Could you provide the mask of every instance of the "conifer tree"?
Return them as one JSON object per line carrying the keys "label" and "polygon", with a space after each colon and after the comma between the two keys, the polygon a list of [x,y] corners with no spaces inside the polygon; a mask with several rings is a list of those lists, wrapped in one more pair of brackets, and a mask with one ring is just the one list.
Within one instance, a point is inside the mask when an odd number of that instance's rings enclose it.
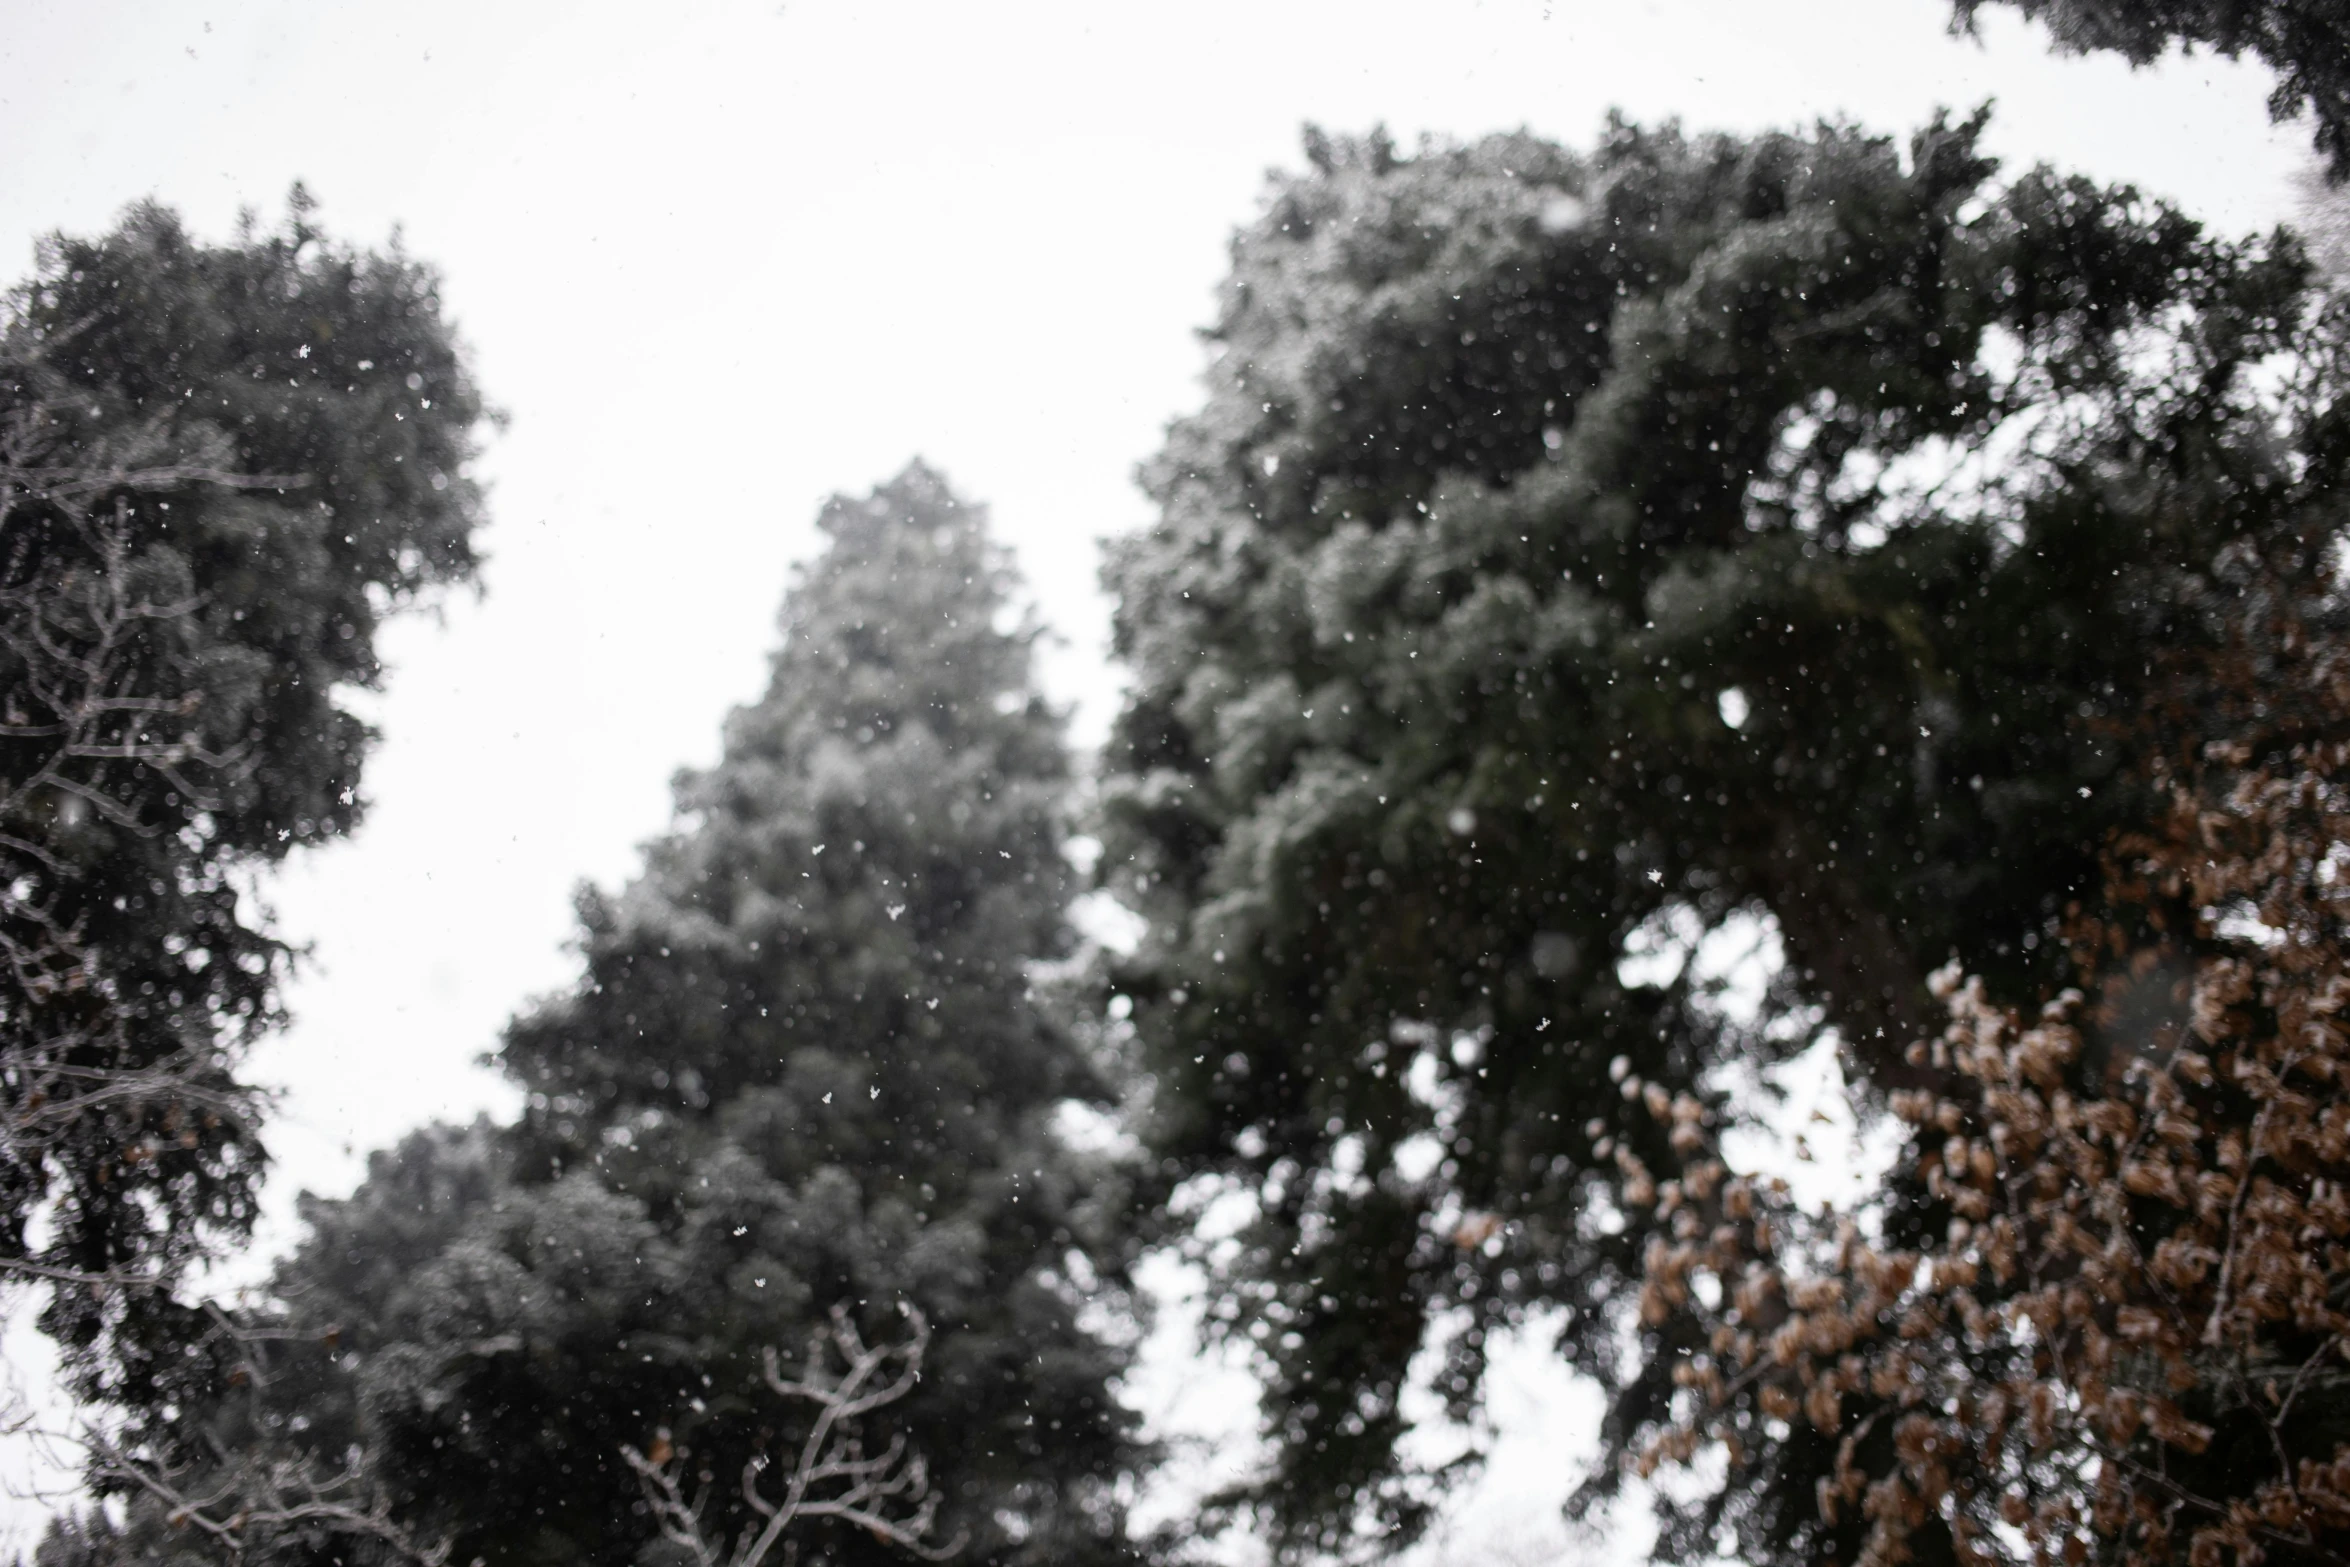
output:
{"label": "conifer tree", "polygon": [[[1703,1096],[1724,1061],[1763,1065],[1832,1028],[1853,1072],[1875,1088],[1924,1087],[1904,1047],[1933,1030],[1926,976],[1955,954],[1997,994],[2029,1002],[2061,981],[2054,939],[2110,828],[2144,814],[2115,727],[2149,700],[2162,652],[2210,642],[2246,570],[2307,575],[2344,521],[2340,322],[2318,320],[2292,238],[2229,244],[2138,195],[2043,171],[1996,179],[1974,123],[1933,125],[1906,148],[1845,128],[1743,139],[1614,125],[1588,157],[1524,135],[1420,150],[1320,136],[1235,243],[1205,407],[1177,425],[1148,475],[1160,519],[1116,548],[1108,572],[1134,682],[1110,755],[1108,873],[1151,922],[1122,978],[1155,1080],[1153,1141],[1171,1179],[1215,1175],[1255,1198],[1256,1221],[1216,1258],[1214,1319],[1260,1347],[1275,1467],[1241,1494],[1297,1552],[1410,1531],[1432,1498],[1395,1460],[1405,1379],[1435,1320],[1451,1319],[1438,1386],[1462,1412],[1474,1405],[1487,1336],[1538,1307],[1564,1313],[1566,1353],[1619,1388],[1612,1441],[1663,1407],[1670,1366],[1617,1360],[1622,1293],[1658,1220],[1606,1201],[1604,1147],[1668,1168],[1667,1123],[1627,1109],[1627,1095]],[[1686,959],[1701,937],[1756,922],[1786,959],[1751,1026],[1710,1006]]]}
{"label": "conifer tree", "polygon": [[387,615],[473,575],[482,496],[466,472],[484,410],[428,269],[401,254],[354,251],[323,236],[298,186],[286,225],[206,245],[162,207],[135,206],[110,234],[47,240],[32,278],[0,298],[0,1287],[51,1287],[42,1325],[61,1341],[76,1391],[128,1407],[170,1404],[214,1372],[205,1316],[171,1293],[188,1264],[248,1230],[264,1155],[259,1098],[238,1068],[241,1051],[276,1021],[288,953],[241,887],[296,848],[339,838],[360,820],[362,761],[375,736],[348,698],[382,679],[373,636]]}
{"label": "conifer tree", "polygon": [[[582,894],[580,982],[514,1023],[501,1056],[529,1098],[518,1126],[422,1134],[378,1160],[353,1199],[307,1204],[310,1237],[280,1273],[283,1312],[249,1348],[254,1382],[146,1456],[196,1484],[209,1440],[251,1456],[302,1452],[323,1495],[347,1450],[368,1456],[338,1515],[239,1539],[248,1554],[400,1554],[369,1509],[462,1562],[544,1564],[668,1559],[625,1448],[708,1494],[701,1526],[721,1543],[758,1520],[743,1498],[746,1465],[790,1466],[807,1412],[762,1386],[764,1351],[790,1372],[837,1309],[869,1345],[903,1345],[926,1322],[920,1385],[864,1435],[870,1453],[901,1437],[939,1502],[929,1541],[971,1563],[1114,1560],[1124,1553],[1117,1483],[1136,1455],[1110,1386],[1123,1352],[1084,1312],[1117,1306],[1118,1264],[1100,1240],[1115,1191],[1055,1134],[1061,1106],[1102,1092],[1083,1051],[1035,995],[1040,965],[1069,954],[1062,718],[1036,693],[1010,559],[934,472],[917,464],[864,499],[835,499],[819,518],[827,546],[793,584],[767,695],[732,715],[719,764],[678,780],[678,826],[648,849],[644,872],[618,895]],[[794,1539],[803,1561],[903,1560],[897,1547],[838,1521],[810,1519]]]}

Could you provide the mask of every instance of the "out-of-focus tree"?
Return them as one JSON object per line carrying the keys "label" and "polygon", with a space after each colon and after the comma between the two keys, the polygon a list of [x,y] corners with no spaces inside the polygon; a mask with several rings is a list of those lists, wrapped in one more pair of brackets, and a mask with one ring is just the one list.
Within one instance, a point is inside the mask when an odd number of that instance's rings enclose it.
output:
{"label": "out-of-focus tree", "polygon": [[2313,164],[2298,176],[2296,224],[2310,248],[2312,259],[2326,278],[2337,288],[2350,289],[2350,183],[2328,180],[2323,169]]}
{"label": "out-of-focus tree", "polygon": [[1985,4],[2005,4],[2046,25],[2060,50],[2076,53],[2115,51],[2136,65],[2152,63],[2174,46],[2205,47],[2232,60],[2250,54],[2272,70],[2277,79],[2268,104],[2273,118],[2282,123],[2307,112],[2311,116],[2313,141],[2336,183],[2350,176],[2350,13],[2336,0],[1953,0],[1958,27],[1971,30]]}
{"label": "out-of-focus tree", "polygon": [[[2109,720],[2149,701],[2164,650],[2217,645],[2241,568],[2311,571],[2340,528],[2349,446],[2337,325],[2319,325],[2296,241],[2225,242],[2139,195],[2041,171],[1996,180],[1974,124],[1935,124],[1904,148],[1859,132],[1696,138],[1617,123],[1588,157],[1524,135],[1419,150],[1319,136],[1234,245],[1204,409],[1177,425],[1148,475],[1160,520],[1113,551],[1117,646],[1135,674],[1109,757],[1106,877],[1150,922],[1119,983],[1133,1004],[1174,1221],[1220,1190],[1253,1199],[1254,1220],[1209,1254],[1213,1321],[1262,1353],[1275,1466],[1236,1496],[1298,1552],[1394,1538],[1424,1518],[1432,1488],[1396,1464],[1404,1385],[1433,1321],[1451,1320],[1438,1387],[1464,1413],[1475,1401],[1487,1336],[1540,1307],[1564,1312],[1566,1353],[1623,1392],[1609,1435],[1619,1443],[1671,1395],[1666,1366],[1619,1361],[1616,1326],[1650,1223],[1611,1204],[1602,1144],[1662,1160],[1667,1136],[1620,1096],[1621,1077],[1691,1092],[1726,1058],[1765,1063],[1832,1028],[1873,1090],[1932,1086],[1902,1050],[1932,1027],[1926,976],[1956,952],[2003,997],[2060,984],[2063,910],[2096,889],[2099,845],[2145,805]],[[1706,1006],[1686,955],[1702,937],[1755,921],[1774,926],[1787,959],[1751,1026]]]}
{"label": "out-of-focus tree", "polygon": [[[777,1543],[838,1563],[880,1563],[953,1542],[971,1563],[1099,1562],[1127,1558],[1119,1484],[1139,1456],[1110,1383],[1124,1365],[1115,1220],[1124,1188],[1055,1130],[1067,1104],[1106,1093],[1085,1050],[1035,992],[1070,950],[1063,721],[1036,692],[1011,561],[937,475],[918,464],[868,497],[835,499],[819,518],[827,545],[792,587],[767,695],[732,715],[718,765],[678,781],[679,822],[623,892],[582,894],[582,978],[512,1025],[502,1059],[529,1095],[519,1126],[424,1133],[378,1158],[353,1198],[305,1205],[309,1234],[277,1278],[278,1311],[244,1317],[249,1381],[129,1456],[194,1493],[230,1458],[299,1456],[322,1487],[363,1454],[351,1506],[374,1507],[455,1561],[518,1564],[666,1562],[762,1541],[812,1440],[818,1469]],[[766,1355],[822,1336],[897,1356],[909,1342],[901,1309],[928,1326],[916,1382],[885,1407],[837,1409],[804,1389],[838,1389],[813,1361],[769,1368]],[[374,1559],[389,1549],[360,1520],[241,1541],[249,1560]],[[901,1447],[895,1466],[850,1475],[828,1468],[826,1418],[852,1467]]]}
{"label": "out-of-focus tree", "polygon": [[[2070,926],[2079,983],[2032,1013],[1998,1004],[1953,965],[1941,977],[1951,1023],[1921,1055],[1948,1083],[1894,1096],[1913,1132],[1877,1227],[1801,1212],[1770,1184],[1729,1171],[1693,1098],[1652,1097],[1682,1159],[1670,1176],[1624,1154],[1627,1198],[1665,1221],[1646,1258],[1641,1323],[1681,1391],[1645,1435],[1639,1468],[1717,1453],[1727,1480],[1679,1509],[1673,1543],[1684,1548],[1731,1524],[1754,1560],[2332,1563],[2350,1549],[2350,870],[2350,638],[2291,611],[2285,593],[2256,592],[2245,636],[2183,692],[2224,717],[2225,735],[2154,757],[2159,818],[2118,840],[2107,901]],[[1802,1488],[1785,1481],[1825,1452],[1825,1468]]]}
{"label": "out-of-focus tree", "polygon": [[0,302],[0,1283],[51,1289],[42,1325],[64,1345],[71,1382],[84,1395],[142,1407],[173,1402],[218,1370],[205,1317],[168,1288],[191,1260],[247,1230],[263,1158],[256,1091],[237,1074],[241,1050],[276,1021],[288,954],[243,889],[253,873],[355,826],[369,728],[345,703],[380,680],[373,635],[385,616],[471,574],[482,499],[466,472],[483,410],[427,268],[399,253],[356,252],[322,237],[298,188],[285,227],[204,245],[160,207],[135,207],[112,234],[46,241],[35,274]]}

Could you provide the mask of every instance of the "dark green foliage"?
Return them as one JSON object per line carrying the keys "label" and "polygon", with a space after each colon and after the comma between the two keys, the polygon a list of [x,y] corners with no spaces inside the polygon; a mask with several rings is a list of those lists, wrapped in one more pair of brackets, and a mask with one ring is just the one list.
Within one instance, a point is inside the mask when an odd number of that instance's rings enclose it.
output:
{"label": "dark green foliage", "polygon": [[[806,1413],[759,1386],[761,1351],[796,1357],[835,1304],[851,1309],[871,1343],[903,1338],[900,1305],[918,1307],[935,1330],[919,1390],[867,1433],[874,1448],[902,1432],[946,1495],[939,1537],[966,1534],[972,1563],[1116,1560],[1125,1554],[1116,1484],[1136,1458],[1109,1384],[1125,1356],[1079,1313],[1118,1302],[1115,1254],[1097,1249],[1118,1188],[1061,1143],[1052,1122],[1068,1099],[1101,1096],[1084,1054],[1033,995],[1037,964],[1067,954],[1071,875],[1061,852],[1068,764],[1060,722],[1030,681],[1031,627],[1010,623],[1013,572],[976,511],[918,465],[866,499],[834,501],[821,517],[829,545],[792,588],[769,694],[731,719],[722,761],[678,783],[679,827],[648,849],[645,873],[617,897],[582,897],[582,980],[513,1025],[502,1058],[530,1095],[519,1127],[424,1134],[378,1160],[355,1198],[307,1205],[311,1236],[280,1274],[288,1339],[263,1356],[270,1391],[209,1417],[248,1448],[295,1447],[326,1471],[356,1442],[395,1517],[491,1565],[663,1559],[621,1447],[673,1443],[713,1479],[706,1526],[723,1538],[747,1521],[739,1477],[755,1453],[786,1460]],[[798,1549],[838,1563],[898,1559],[864,1533],[811,1520]]]}
{"label": "dark green foliage", "polygon": [[[2350,10],[2339,0],[1998,0],[2047,25],[2061,49],[2073,52],[2112,51],[2141,66],[2159,58],[2174,44],[2206,47],[2232,59],[2250,53],[2277,74],[2269,109],[2279,122],[2310,112],[2314,142],[2336,182],[2350,175]],[[1953,0],[1958,26],[1969,29],[1987,0]]]}
{"label": "dark green foliage", "polygon": [[144,1407],[170,1401],[207,1374],[208,1359],[184,1350],[202,1322],[164,1287],[190,1259],[248,1228],[262,1155],[253,1092],[236,1076],[239,1049],[274,1022],[287,953],[237,891],[242,876],[354,826],[369,728],[343,701],[381,678],[372,640],[382,617],[472,573],[482,498],[464,472],[483,411],[426,268],[399,254],[356,253],[321,238],[298,189],[288,226],[215,247],[196,242],[165,209],[138,206],[111,235],[47,242],[36,274],[0,310],[0,975],[0,1275],[70,1278],[44,1315],[81,1394]]}
{"label": "dark green foliage", "polygon": [[[1172,1179],[1216,1173],[1255,1195],[1260,1217],[1217,1271],[1219,1321],[1262,1346],[1278,1464],[1252,1494],[1292,1550],[1411,1531],[1430,1492],[1397,1470],[1398,1392],[1435,1312],[1454,1314],[1441,1390],[1472,1404],[1488,1334],[1538,1305],[1565,1311],[1567,1353],[1620,1388],[1613,1436],[1656,1405],[1667,1367],[1617,1363],[1612,1306],[1647,1234],[1597,1199],[1602,1138],[1666,1160],[1658,1121],[1626,1110],[1620,1079],[1694,1092],[1719,1061],[1765,1062],[1833,1026],[1853,1068],[1891,1086],[1930,1013],[1923,978],[1951,954],[2019,996],[2048,982],[2056,920],[2094,876],[2098,843],[2135,808],[2112,735],[2145,699],[2164,651],[2211,636],[2236,557],[2308,561],[2341,524],[2342,375],[2307,318],[2306,266],[2290,241],[2229,245],[2136,195],[2038,171],[1999,184],[1970,124],[1935,124],[1906,148],[1841,127],[1739,140],[1615,125],[1588,158],[1521,135],[1400,155],[1383,139],[1309,138],[1310,170],[1277,180],[1262,217],[1236,240],[1205,408],[1176,426],[1147,476],[1161,520],[1112,554],[1118,646],[1136,676],[1110,755],[1108,877],[1152,922],[1124,976],[1155,1082],[1153,1140]],[[1630,984],[1618,965],[1754,915],[1774,923],[1787,961],[1756,1023],[1732,1025],[1691,978]]]}
{"label": "dark green foliage", "polygon": [[821,1162],[825,1149],[870,1163],[886,1151],[908,1192],[930,1179],[964,1180],[975,1163],[989,1163],[1039,1107],[1084,1087],[1068,1042],[1028,1002],[1027,962],[1055,955],[1065,944],[1069,872],[1060,854],[1062,799],[1069,779],[1060,721],[1036,695],[1029,674],[1030,629],[998,629],[1015,587],[1008,562],[966,508],[919,466],[871,499],[830,505],[820,521],[831,541],[786,605],[785,641],[763,702],[730,720],[724,761],[710,773],[681,779],[679,811],[691,825],[650,848],[645,876],[618,900],[589,895],[581,907],[587,972],[579,993],[517,1023],[503,1053],[514,1076],[534,1092],[528,1126],[535,1153],[573,1163],[604,1148],[604,1133],[650,1109],[661,1118],[627,1162],[628,1180],[659,1181],[661,1127],[747,1114],[761,1137],[792,1144],[817,1134],[801,1123],[821,1094],[840,1089],[838,1106],[821,1115],[822,1133],[796,1156]]}
{"label": "dark green foliage", "polygon": [[99,1509],[65,1513],[52,1520],[31,1561],[33,1567],[120,1567],[139,1558],[130,1550],[120,1530]]}

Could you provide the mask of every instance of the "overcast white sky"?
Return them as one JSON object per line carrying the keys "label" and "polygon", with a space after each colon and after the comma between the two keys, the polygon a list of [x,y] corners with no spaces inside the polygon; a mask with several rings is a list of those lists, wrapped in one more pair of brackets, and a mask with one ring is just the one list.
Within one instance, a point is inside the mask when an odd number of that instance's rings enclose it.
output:
{"label": "overcast white sky", "polygon": [[565,981],[571,887],[628,873],[636,844],[665,824],[670,773],[712,759],[723,712],[758,692],[787,565],[811,547],[813,510],[829,491],[863,489],[920,452],[993,511],[1066,643],[1049,671],[1095,737],[1113,699],[1093,541],[1144,519],[1130,473],[1195,393],[1198,343],[1231,228],[1251,214],[1265,169],[1294,162],[1301,123],[1463,136],[1518,126],[1584,142],[1608,109],[1744,130],[1841,114],[1892,132],[1995,97],[1994,150],[2138,184],[2229,230],[2283,217],[2307,132],[2267,125],[2265,73],[2201,57],[2134,74],[2113,60],[2051,59],[2038,32],[1992,11],[1981,44],[1948,36],[1946,0],[1362,0],[1144,5],[723,0],[610,3],[0,0],[0,279],[22,273],[42,232],[102,228],[129,200],[155,195],[219,238],[245,205],[275,216],[291,181],[307,182],[334,234],[377,243],[399,224],[413,253],[438,264],[487,393],[513,416],[481,464],[493,492],[485,595],[396,630],[362,836],[297,866],[274,887],[285,929],[316,954],[291,996],[298,1022],[258,1063],[285,1091],[274,1212],[299,1188],[346,1190],[365,1153],[422,1120],[506,1107],[503,1085],[473,1064],[520,1002]]}

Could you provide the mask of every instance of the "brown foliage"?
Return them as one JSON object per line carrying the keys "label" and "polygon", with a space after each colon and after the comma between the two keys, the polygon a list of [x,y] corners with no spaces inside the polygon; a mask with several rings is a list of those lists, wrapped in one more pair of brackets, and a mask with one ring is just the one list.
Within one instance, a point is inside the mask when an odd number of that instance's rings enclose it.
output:
{"label": "brown foliage", "polygon": [[1893,1094],[1892,1109],[1913,1128],[1880,1230],[1795,1210],[1781,1188],[1728,1170],[1694,1099],[1656,1105],[1686,1162],[1668,1181],[1621,1153],[1625,1196],[1666,1221],[1647,1253],[1640,1314],[1656,1345],[1693,1345],[1674,1366],[1671,1410],[1642,1434],[1639,1473],[1719,1447],[1734,1487],[1759,1482],[1767,1449],[1806,1423],[1836,1450],[1812,1502],[1818,1539],[1842,1539],[1873,1564],[1950,1551],[1959,1561],[2350,1561],[2350,963],[2350,651],[2280,614],[2193,691],[2208,738],[2149,768],[2166,814],[2114,848],[2108,902],[2070,925],[2081,984],[2032,1011],[1999,1005],[1953,966],[1935,977],[1949,1026],[1911,1053],[1943,1086]]}

